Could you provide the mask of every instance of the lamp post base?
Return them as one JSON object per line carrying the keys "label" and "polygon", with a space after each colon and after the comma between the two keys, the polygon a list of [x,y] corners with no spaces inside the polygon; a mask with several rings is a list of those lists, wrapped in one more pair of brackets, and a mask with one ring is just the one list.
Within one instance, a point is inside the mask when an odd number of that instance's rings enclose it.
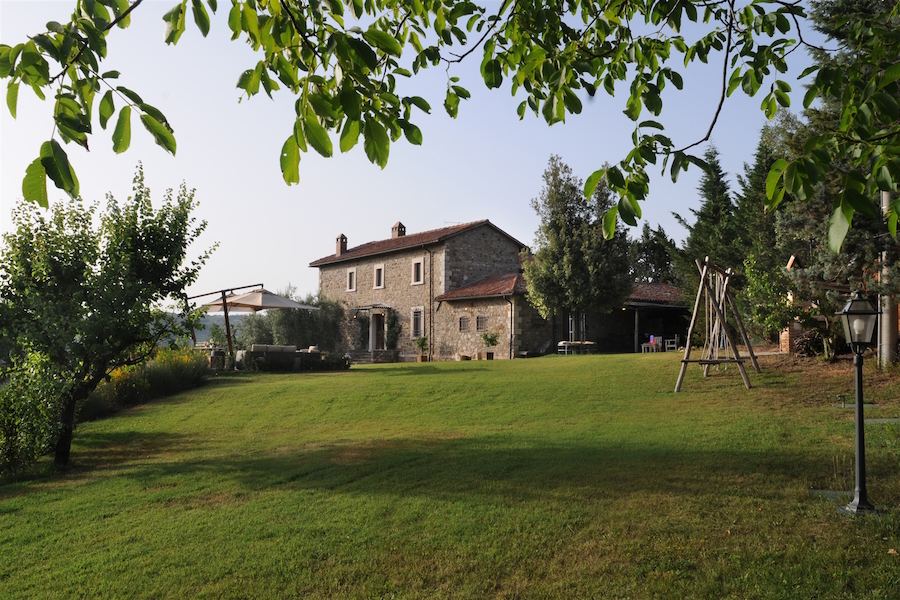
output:
{"label": "lamp post base", "polygon": [[854,500],[847,505],[838,507],[838,511],[843,514],[856,515],[866,515],[871,514],[878,515],[885,514],[885,511],[872,505],[866,501],[860,502]]}

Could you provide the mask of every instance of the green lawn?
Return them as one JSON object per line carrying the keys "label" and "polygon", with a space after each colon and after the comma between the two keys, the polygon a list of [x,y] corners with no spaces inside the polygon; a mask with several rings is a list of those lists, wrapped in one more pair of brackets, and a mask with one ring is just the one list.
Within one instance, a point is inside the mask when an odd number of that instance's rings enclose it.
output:
{"label": "green lawn", "polygon": [[[852,368],[767,367],[747,392],[734,368],[702,380],[699,367],[690,368],[681,394],[673,394],[680,356],[670,353],[356,367],[346,372],[224,376],[203,388],[78,427],[70,470],[0,486],[0,598],[96,598],[899,598],[900,590],[900,428],[894,423],[867,426],[870,499],[891,512],[875,519],[839,515],[833,502],[810,495],[807,490],[853,488],[853,412],[830,406],[840,392],[852,398]],[[866,416],[900,417],[896,379],[867,370],[867,393],[880,404]]]}

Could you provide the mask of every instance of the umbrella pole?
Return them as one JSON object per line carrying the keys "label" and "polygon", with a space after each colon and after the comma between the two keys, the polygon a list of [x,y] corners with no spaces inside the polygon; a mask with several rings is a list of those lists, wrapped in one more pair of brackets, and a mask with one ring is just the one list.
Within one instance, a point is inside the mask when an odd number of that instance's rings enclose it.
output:
{"label": "umbrella pole", "polygon": [[233,362],[234,356],[233,347],[229,320],[228,313],[228,308],[225,291],[223,289],[222,293],[222,297],[223,309],[225,318],[226,336],[227,338],[229,355],[231,356]]}

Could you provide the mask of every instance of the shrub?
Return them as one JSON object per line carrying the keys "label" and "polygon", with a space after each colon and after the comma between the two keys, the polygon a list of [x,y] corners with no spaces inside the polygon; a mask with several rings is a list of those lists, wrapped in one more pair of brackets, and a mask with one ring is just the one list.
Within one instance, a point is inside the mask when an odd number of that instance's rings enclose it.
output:
{"label": "shrub", "polygon": [[83,421],[101,418],[115,412],[123,407],[136,405],[202,385],[209,373],[207,355],[203,352],[183,348],[179,349],[159,349],[153,359],[146,364],[124,367],[114,370],[107,381],[101,383],[79,409],[79,419]]}
{"label": "shrub", "polygon": [[351,365],[351,361],[349,355],[329,354],[325,354],[321,362],[314,367],[318,370],[330,371],[339,370],[345,370],[349,369]]}
{"label": "shrub", "polygon": [[480,335],[485,345],[489,348],[495,346],[499,343],[499,335],[495,332],[484,332]]}
{"label": "shrub", "polygon": [[24,470],[39,457],[49,452],[55,444],[59,430],[60,400],[68,384],[44,355],[32,354],[17,362],[0,384],[0,474],[6,476]]}
{"label": "shrub", "polygon": [[154,359],[145,365],[146,379],[148,384],[150,397],[155,398],[173,394],[202,385],[209,373],[206,353],[187,349],[164,349],[158,351]]}
{"label": "shrub", "polygon": [[386,348],[389,350],[396,350],[402,330],[402,326],[395,311],[392,310],[388,312],[386,325],[385,342]]}

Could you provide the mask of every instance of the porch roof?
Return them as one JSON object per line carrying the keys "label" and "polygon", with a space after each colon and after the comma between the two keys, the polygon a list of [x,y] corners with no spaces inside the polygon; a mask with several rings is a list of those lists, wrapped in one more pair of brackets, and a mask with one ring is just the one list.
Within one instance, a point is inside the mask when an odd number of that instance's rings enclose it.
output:
{"label": "porch roof", "polygon": [[482,298],[504,297],[516,294],[524,294],[526,290],[525,280],[521,273],[514,272],[489,276],[436,297],[435,301],[447,301]]}

